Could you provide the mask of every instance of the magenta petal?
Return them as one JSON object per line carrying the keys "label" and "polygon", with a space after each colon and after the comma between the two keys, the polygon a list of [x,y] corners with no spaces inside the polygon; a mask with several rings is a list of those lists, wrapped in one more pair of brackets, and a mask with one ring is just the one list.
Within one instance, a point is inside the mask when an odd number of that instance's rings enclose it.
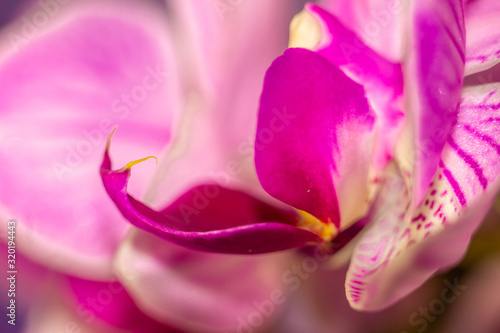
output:
{"label": "magenta petal", "polygon": [[500,2],[496,0],[479,0],[472,1],[467,5],[465,13],[467,37],[466,48],[466,61],[465,74],[467,75],[483,71],[492,67],[500,61],[500,20],[498,19],[500,15]]}
{"label": "magenta petal", "polygon": [[[358,204],[365,201],[368,170],[370,164],[374,117],[364,96],[363,88],[351,80],[341,71],[322,56],[306,49],[288,49],[283,56],[277,58],[266,74],[260,105],[255,157],[258,176],[266,191],[279,200],[311,214],[322,221],[334,223],[338,227],[345,222],[352,222],[353,216],[363,210]],[[351,212],[354,204],[358,212]]]}
{"label": "magenta petal", "polygon": [[175,202],[161,212],[155,211],[127,194],[127,185],[131,170],[127,168],[113,172],[107,150],[101,168],[101,176],[107,192],[121,213],[129,222],[138,227],[176,244],[201,251],[241,254],[253,254],[270,252],[303,246],[311,242],[322,243],[322,238],[313,233],[295,226],[301,221],[294,212],[282,212],[244,193],[226,189],[217,185],[207,185],[194,188],[185,193]]}
{"label": "magenta petal", "polygon": [[408,87],[406,101],[411,113],[409,124],[415,138],[412,149],[404,148],[408,155],[400,158],[413,163],[413,169],[408,171],[414,176],[414,190],[415,204],[419,204],[426,191],[429,184],[437,169],[446,138],[449,133],[456,118],[456,112],[458,105],[464,70],[465,54],[465,33],[462,1],[457,0],[435,1],[414,1],[412,12],[411,37],[409,43],[412,51],[405,66],[405,87]]}

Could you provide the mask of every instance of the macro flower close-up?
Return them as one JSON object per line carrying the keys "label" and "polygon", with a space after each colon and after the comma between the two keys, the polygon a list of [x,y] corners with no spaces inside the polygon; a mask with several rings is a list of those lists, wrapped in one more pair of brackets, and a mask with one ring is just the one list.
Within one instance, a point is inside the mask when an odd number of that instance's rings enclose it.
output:
{"label": "macro flower close-up", "polygon": [[500,3],[495,0],[71,0],[25,0],[0,3],[0,248],[4,251],[1,332],[177,332],[196,333],[467,332],[490,333],[499,331],[500,296],[495,292],[500,273]]}

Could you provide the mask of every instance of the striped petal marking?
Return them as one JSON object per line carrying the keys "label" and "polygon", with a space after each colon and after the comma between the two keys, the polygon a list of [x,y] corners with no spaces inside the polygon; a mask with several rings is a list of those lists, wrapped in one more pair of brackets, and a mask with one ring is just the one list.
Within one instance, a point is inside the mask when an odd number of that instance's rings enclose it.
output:
{"label": "striped petal marking", "polygon": [[500,101],[499,84],[464,88],[462,95],[462,100],[457,119],[457,124],[445,144],[438,169],[433,178],[419,207],[410,213],[406,212],[404,205],[410,202],[409,198],[397,201],[398,205],[381,206],[382,217],[371,225],[363,236],[355,250],[347,276],[346,285],[347,297],[354,308],[365,310],[375,310],[387,307],[415,289],[438,270],[452,265],[461,258],[467,248],[470,237],[485,215],[494,196],[499,191],[500,159]]}

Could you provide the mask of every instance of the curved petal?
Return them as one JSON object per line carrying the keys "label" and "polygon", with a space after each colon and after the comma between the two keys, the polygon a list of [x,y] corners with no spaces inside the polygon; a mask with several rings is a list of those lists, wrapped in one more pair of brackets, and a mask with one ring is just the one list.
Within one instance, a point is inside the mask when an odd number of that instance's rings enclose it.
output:
{"label": "curved petal", "polygon": [[323,239],[314,233],[297,227],[302,221],[298,215],[291,211],[281,211],[243,192],[228,189],[212,184],[206,184],[191,189],[179,197],[175,202],[159,212],[152,209],[130,196],[127,192],[127,185],[130,174],[130,166],[138,162],[133,162],[118,171],[112,171],[107,148],[101,169],[101,177],[108,194],[124,217],[132,224],[144,230],[152,233],[168,241],[193,249],[211,252],[242,254],[256,254],[276,251],[303,246],[311,242],[321,243]]}
{"label": "curved petal", "polygon": [[380,207],[382,218],[374,223],[362,237],[354,253],[346,282],[346,289],[351,305],[356,308],[366,310],[375,310],[388,306],[413,290],[438,270],[449,267],[457,262],[465,252],[470,238],[487,212],[494,197],[500,188],[500,132],[498,124],[500,117],[500,85],[494,84],[485,86],[468,87],[463,90],[463,98],[458,115],[458,123],[445,145],[439,168],[420,206],[410,215],[404,216],[406,209],[404,205],[398,207],[390,204],[386,207]]}
{"label": "curved petal", "polygon": [[409,47],[411,51],[403,67],[405,92],[405,102],[407,110],[408,122],[398,146],[397,160],[413,188],[414,207],[419,205],[437,169],[445,141],[456,119],[456,113],[459,101],[464,70],[465,54],[465,35],[463,11],[463,4],[461,0],[448,0],[436,2],[430,0],[412,1]]}
{"label": "curved petal", "polygon": [[343,25],[339,19],[318,6],[307,4],[306,9],[319,23],[321,27],[321,39],[319,43],[313,50],[324,56],[336,66],[340,68],[349,76],[364,87],[367,99],[377,115],[377,131],[375,151],[373,158],[374,164],[378,169],[383,169],[394,154],[395,144],[404,124],[405,116],[403,112],[403,76],[400,64],[390,62],[364,44],[362,40],[352,31]]}
{"label": "curved petal", "polygon": [[[172,244],[136,228],[122,244],[116,258],[115,269],[119,278],[143,310],[158,320],[164,322],[171,323],[190,332],[235,332],[238,326],[248,325],[249,315],[257,310],[256,306],[263,304],[266,310],[263,316],[265,321],[273,321],[285,307],[283,304],[272,304],[271,310],[267,300],[274,299],[274,294],[279,293],[279,301],[287,299],[286,291],[282,286],[282,274],[291,263],[290,253],[249,256],[240,256],[220,254],[212,254],[189,250]],[[267,327],[264,321],[259,329]]]}
{"label": "curved petal", "polygon": [[[128,224],[109,201],[96,173],[98,169],[106,137],[114,124],[120,124],[124,135],[116,138],[116,156],[121,159],[146,154],[158,154],[168,141],[176,107],[176,73],[164,16],[156,6],[127,2],[89,2],[61,7],[51,29],[37,31],[38,35],[14,52],[9,53],[0,65],[0,179],[3,189],[0,194],[2,220],[15,217],[19,223],[19,249],[34,258],[60,270],[82,276],[109,277],[111,257]],[[133,192],[142,192],[149,173],[145,168],[131,184]]]}
{"label": "curved petal", "polygon": [[274,197],[294,207],[307,212],[325,223],[330,223],[343,230],[366,212],[368,175],[372,149],[374,116],[365,99],[363,88],[351,80],[336,67],[323,57],[311,51],[302,49],[289,49],[273,63],[266,74],[260,106],[255,158],[258,175],[264,189]]}
{"label": "curved petal", "polygon": [[466,54],[465,75],[468,75],[489,69],[500,62],[500,24],[498,18],[500,14],[500,2],[493,0],[480,0],[476,1],[472,1],[467,5],[465,13],[465,26],[467,33]]}
{"label": "curved petal", "polygon": [[323,6],[334,15],[346,26],[360,36],[363,43],[374,49],[378,53],[390,60],[400,62],[404,56],[403,35],[405,31],[404,3],[402,1],[384,0],[363,0],[359,1],[341,0],[322,0],[318,3]]}

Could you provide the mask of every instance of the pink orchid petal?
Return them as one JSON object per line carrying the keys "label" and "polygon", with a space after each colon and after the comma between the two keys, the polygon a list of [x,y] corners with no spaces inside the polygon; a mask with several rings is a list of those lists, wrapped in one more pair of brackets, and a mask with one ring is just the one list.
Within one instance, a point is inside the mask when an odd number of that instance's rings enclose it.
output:
{"label": "pink orchid petal", "polygon": [[[433,1],[432,0],[414,1],[412,5],[409,47],[412,49],[404,66],[406,105],[409,109],[409,119],[406,130],[407,134],[401,141],[401,152],[397,159],[405,171],[405,177],[411,177],[410,182],[414,184],[413,192],[415,204],[420,204],[429,184],[437,169],[446,138],[449,133],[456,118],[456,110],[458,105],[464,70],[465,52],[465,34],[462,2],[458,0]],[[408,148],[407,141],[412,142]]]}
{"label": "pink orchid petal", "polygon": [[[346,282],[346,290],[349,301],[354,308],[366,310],[376,310],[392,304],[413,290],[438,270],[446,268],[456,263],[464,254],[471,236],[487,212],[494,197],[500,188],[500,131],[498,125],[500,117],[500,85],[494,84],[464,88],[462,93],[463,99],[458,114],[458,123],[446,143],[440,165],[420,206],[409,216],[403,217],[406,207],[390,205],[381,208],[382,218],[371,226],[362,237],[353,255]],[[391,191],[398,195],[398,191]]]}
{"label": "pink orchid petal", "polygon": [[480,0],[471,2],[466,6],[465,17],[467,36],[465,74],[468,75],[486,70],[492,67],[500,62],[500,23],[498,19],[500,12],[500,2],[493,0]]}
{"label": "pink orchid petal", "polygon": [[113,172],[107,149],[101,169],[101,177],[108,194],[124,217],[131,223],[137,227],[152,233],[168,241],[193,249],[211,252],[243,254],[254,254],[278,251],[291,248],[303,246],[310,243],[322,243],[322,238],[312,232],[296,227],[302,220],[292,211],[281,211],[243,192],[228,189],[212,184],[203,185],[189,190],[178,198],[179,199],[161,211],[156,211],[130,196],[127,192],[127,185],[131,170],[127,168]]}
{"label": "pink orchid petal", "polygon": [[[2,95],[0,102],[0,179],[3,189],[0,194],[1,219],[17,218],[20,250],[52,267],[81,276],[109,276],[111,258],[128,225],[109,200],[96,173],[99,166],[106,137],[114,124],[120,125],[122,135],[116,138],[116,155],[122,163],[145,154],[158,154],[169,140],[177,96],[171,80],[176,81],[175,65],[170,49],[168,31],[161,10],[144,4],[92,2],[61,7],[51,29],[38,31],[39,35],[6,56],[0,65],[0,88]],[[132,192],[142,192],[150,173],[146,168],[131,183]]]}
{"label": "pink orchid petal", "polygon": [[335,224],[337,228],[344,229],[362,215],[364,208],[358,204],[365,202],[372,145],[374,116],[367,103],[362,87],[351,80],[322,56],[306,49],[288,49],[284,55],[275,60],[266,74],[259,113],[256,148],[256,165],[260,181],[268,193],[282,201],[315,216],[322,221]]}
{"label": "pink orchid petal", "polygon": [[405,19],[403,2],[390,0],[360,0],[356,1],[346,0],[322,0],[318,3],[338,18],[347,27],[361,37],[363,43],[374,49],[377,53],[392,61],[401,61],[404,51],[403,42]]}
{"label": "pink orchid petal", "polygon": [[[174,324],[190,332],[235,332],[239,325],[249,325],[249,315],[257,310],[262,302],[267,308],[262,316],[264,320],[259,327],[259,331],[266,328],[266,322],[274,320],[286,308],[283,303],[287,298],[282,279],[283,273],[291,264],[290,253],[253,256],[243,256],[212,254],[188,250],[167,242],[141,230],[133,230],[127,239],[121,246],[115,261],[115,269],[122,282],[143,310],[160,321]],[[267,300],[274,299],[277,292],[280,304],[273,303],[271,310]]]}
{"label": "pink orchid petal", "polygon": [[404,124],[405,117],[402,109],[403,79],[401,65],[388,61],[371,49],[352,31],[342,24],[340,20],[318,6],[307,4],[306,9],[319,21],[322,28],[322,39],[319,44],[314,50],[328,59],[336,66],[340,68],[355,81],[364,87],[367,99],[377,115],[377,134],[374,154],[373,158],[375,166],[380,169],[384,168],[386,164],[394,155],[395,144]]}
{"label": "pink orchid petal", "polygon": [[266,200],[272,199],[262,189],[257,178],[253,161],[255,131],[259,98],[262,87],[262,80],[269,65],[286,47],[288,38],[288,25],[294,14],[300,9],[299,4],[292,4],[287,0],[220,1],[216,0],[205,1],[189,0],[182,1],[168,0],[167,4],[179,22],[178,37],[183,41],[179,47],[183,49],[181,64],[186,75],[187,97],[183,106],[183,119],[179,132],[174,134],[173,143],[160,160],[160,166],[154,176],[154,182],[144,199],[155,208],[162,208],[171,203],[180,195],[191,188],[204,183],[216,183],[222,186],[251,192]]}

